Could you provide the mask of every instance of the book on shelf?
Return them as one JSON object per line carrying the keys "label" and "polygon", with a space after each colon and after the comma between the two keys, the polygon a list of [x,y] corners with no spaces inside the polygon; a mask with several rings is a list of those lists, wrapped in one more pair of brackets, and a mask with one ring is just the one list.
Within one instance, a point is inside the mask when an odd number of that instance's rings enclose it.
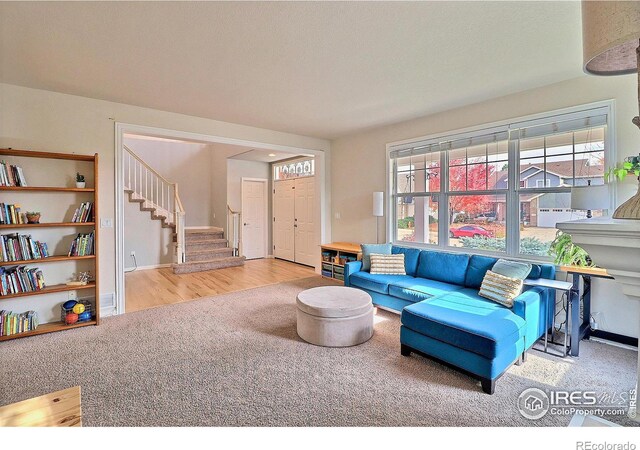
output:
{"label": "book on shelf", "polygon": [[26,187],[27,185],[26,179],[22,168],[18,166],[8,164],[4,161],[0,161],[0,186],[15,186]]}
{"label": "book on shelf", "polygon": [[35,330],[39,326],[38,314],[34,311],[29,311],[21,313],[13,313],[12,311],[0,310],[0,336],[8,336],[16,334]]}
{"label": "book on shelf", "polygon": [[47,244],[33,239],[30,235],[22,235],[17,233],[0,235],[0,243],[1,247],[0,260],[4,262],[39,259],[48,257],[49,255]]}
{"label": "book on shelf", "polygon": [[86,234],[81,233],[75,238],[71,244],[68,256],[88,256],[94,254],[94,232]]}
{"label": "book on shelf", "polygon": [[21,206],[18,204],[10,204],[0,203],[0,224],[23,224],[27,223],[26,214],[21,213]]}
{"label": "book on shelf", "polygon": [[93,202],[82,202],[80,207],[76,209],[71,222],[80,223],[93,222],[93,217],[94,213]]}
{"label": "book on shelf", "polygon": [[0,267],[0,296],[3,296],[28,292],[33,292],[38,291],[46,287],[42,271],[38,268],[29,268],[25,266],[18,266],[9,268]]}

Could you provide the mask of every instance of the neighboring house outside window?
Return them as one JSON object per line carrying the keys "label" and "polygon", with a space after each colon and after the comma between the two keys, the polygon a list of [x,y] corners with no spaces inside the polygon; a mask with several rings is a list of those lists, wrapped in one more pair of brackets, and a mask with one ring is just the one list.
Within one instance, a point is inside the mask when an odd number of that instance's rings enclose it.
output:
{"label": "neighboring house outside window", "polygon": [[391,187],[390,195],[394,202],[393,240],[398,243],[472,249],[480,253],[504,253],[515,256],[546,257],[550,243],[555,236],[557,222],[584,218],[587,212],[570,210],[571,185],[604,184],[605,155],[608,151],[606,136],[609,108],[601,107],[564,115],[513,124],[502,127],[418,142],[412,147],[390,151]]}

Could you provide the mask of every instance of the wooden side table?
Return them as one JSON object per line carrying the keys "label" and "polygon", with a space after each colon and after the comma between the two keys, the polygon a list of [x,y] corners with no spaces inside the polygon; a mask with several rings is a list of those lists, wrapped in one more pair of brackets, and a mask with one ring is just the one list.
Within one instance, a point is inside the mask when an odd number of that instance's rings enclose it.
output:
{"label": "wooden side table", "polygon": [[[590,321],[591,297],[591,277],[610,279],[614,278],[607,273],[606,269],[589,267],[567,266],[560,266],[558,270],[572,274],[572,293],[569,297],[570,301],[571,320],[570,325],[570,347],[569,354],[572,356],[579,356],[579,345],[581,340],[589,338],[591,331]],[[581,299],[583,304],[583,316],[580,321],[580,303]],[[582,278],[584,288],[581,296],[580,294],[580,279]]]}

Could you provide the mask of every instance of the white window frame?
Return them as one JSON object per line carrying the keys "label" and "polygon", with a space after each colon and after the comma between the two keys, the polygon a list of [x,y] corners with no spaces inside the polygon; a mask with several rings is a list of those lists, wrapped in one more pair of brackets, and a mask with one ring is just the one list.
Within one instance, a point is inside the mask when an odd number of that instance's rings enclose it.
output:
{"label": "white window frame", "polygon": [[[538,261],[550,261],[549,257],[521,254],[519,242],[520,238],[519,199],[521,192],[532,193],[567,192],[566,188],[539,187],[533,188],[521,188],[518,180],[518,170],[509,171],[507,189],[486,191],[463,191],[469,195],[505,194],[507,207],[506,228],[506,252],[497,252],[453,246],[448,246],[448,220],[441,220],[449,215],[449,195],[454,194],[448,191],[448,151],[441,151],[441,171],[440,190],[438,194],[438,244],[398,241],[397,236],[396,210],[397,202],[394,194],[395,160],[391,157],[392,152],[448,141],[492,133],[503,129],[512,130],[547,123],[553,119],[569,120],[590,114],[607,114],[607,121],[605,138],[605,164],[616,162],[616,138],[615,99],[602,101],[486,124],[388,143],[386,147],[386,181],[387,221],[386,225],[387,241],[397,245],[425,248],[434,248],[451,252],[482,254],[493,256],[506,256],[519,259]],[[518,141],[510,138],[508,148],[508,167],[520,167],[519,158]],[[615,183],[611,183],[609,191],[612,205],[616,204],[617,191]],[[508,186],[516,186],[515,190]]]}

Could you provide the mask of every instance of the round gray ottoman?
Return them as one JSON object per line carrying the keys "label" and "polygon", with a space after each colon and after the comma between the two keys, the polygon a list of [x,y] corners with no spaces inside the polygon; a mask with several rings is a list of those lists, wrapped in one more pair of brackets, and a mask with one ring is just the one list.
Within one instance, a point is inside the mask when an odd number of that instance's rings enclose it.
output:
{"label": "round gray ottoman", "polygon": [[309,289],[302,292],[297,296],[297,333],[304,340],[312,344],[329,347],[345,347],[357,345],[367,341],[373,336],[373,318],[374,310],[370,295],[363,291],[349,287],[328,286]]}

